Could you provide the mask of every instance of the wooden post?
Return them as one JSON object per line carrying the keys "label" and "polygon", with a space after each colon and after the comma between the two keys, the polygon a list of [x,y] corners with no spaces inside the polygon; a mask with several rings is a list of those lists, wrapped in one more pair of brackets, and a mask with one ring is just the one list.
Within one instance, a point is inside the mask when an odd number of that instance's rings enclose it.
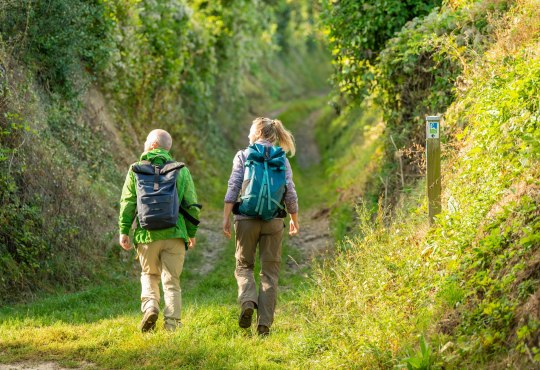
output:
{"label": "wooden post", "polygon": [[434,221],[434,216],[441,212],[441,162],[440,157],[441,153],[440,144],[440,116],[426,116],[426,146],[427,168],[427,184],[428,204],[429,220],[431,225]]}

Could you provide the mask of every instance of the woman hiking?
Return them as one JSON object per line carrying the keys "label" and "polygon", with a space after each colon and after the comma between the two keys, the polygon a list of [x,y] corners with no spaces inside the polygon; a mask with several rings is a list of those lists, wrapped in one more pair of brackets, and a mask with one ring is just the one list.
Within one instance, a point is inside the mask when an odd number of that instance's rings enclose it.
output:
{"label": "woman hiking", "polygon": [[[295,154],[295,145],[293,136],[280,121],[260,117],[253,121],[248,137],[250,145],[235,155],[226,195],[224,200],[223,231],[227,238],[231,237],[230,214],[234,213],[234,220],[236,244],[236,264],[235,275],[238,286],[238,299],[241,309],[239,325],[242,329],[251,327],[253,311],[257,309],[257,334],[264,336],[269,334],[274,317],[281,257],[283,232],[285,228],[284,219],[288,211],[291,217],[289,235],[295,235],[299,232],[298,215],[298,198],[292,178],[292,170],[285,153]],[[260,285],[258,294],[254,277],[254,268],[257,245],[259,246],[260,266]]]}

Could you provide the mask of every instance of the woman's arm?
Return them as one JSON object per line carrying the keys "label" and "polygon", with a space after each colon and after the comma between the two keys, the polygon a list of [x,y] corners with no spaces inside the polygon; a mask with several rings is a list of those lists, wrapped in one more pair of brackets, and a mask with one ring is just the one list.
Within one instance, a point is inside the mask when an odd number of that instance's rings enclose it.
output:
{"label": "woman's arm", "polygon": [[289,233],[292,236],[298,234],[299,230],[298,213],[299,209],[298,204],[298,197],[295,189],[295,185],[293,181],[293,176],[292,169],[287,158],[286,163],[286,171],[287,189],[284,200],[287,211],[289,212],[291,217],[289,225],[290,226]]}
{"label": "woman's arm", "polygon": [[230,217],[234,204],[237,200],[241,190],[243,180],[245,159],[242,151],[239,151],[234,158],[232,170],[228,183],[228,187],[224,202],[223,225],[223,233],[227,238],[231,238],[231,228]]}
{"label": "woman's arm", "polygon": [[225,236],[229,239],[231,238],[231,226],[230,217],[234,204],[235,203],[225,203],[224,205],[223,220],[223,232]]}

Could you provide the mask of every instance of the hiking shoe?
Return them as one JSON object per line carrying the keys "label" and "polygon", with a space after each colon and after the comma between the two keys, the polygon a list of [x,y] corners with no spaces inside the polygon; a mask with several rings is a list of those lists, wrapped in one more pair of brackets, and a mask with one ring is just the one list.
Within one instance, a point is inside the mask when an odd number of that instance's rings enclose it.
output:
{"label": "hiking shoe", "polygon": [[249,301],[243,303],[241,313],[239,317],[239,326],[242,328],[248,328],[250,327],[252,322],[252,318],[255,306],[253,302]]}
{"label": "hiking shoe", "polygon": [[165,318],[164,328],[166,331],[173,332],[180,328],[182,325],[181,321],[179,320],[167,318],[166,320]]}
{"label": "hiking shoe", "polygon": [[158,315],[159,311],[155,308],[151,308],[147,310],[146,310],[140,325],[140,330],[143,332],[147,332],[155,329],[157,318],[158,320]]}
{"label": "hiking shoe", "polygon": [[268,336],[270,334],[270,330],[268,326],[262,325],[258,325],[257,330],[258,335],[261,336]]}

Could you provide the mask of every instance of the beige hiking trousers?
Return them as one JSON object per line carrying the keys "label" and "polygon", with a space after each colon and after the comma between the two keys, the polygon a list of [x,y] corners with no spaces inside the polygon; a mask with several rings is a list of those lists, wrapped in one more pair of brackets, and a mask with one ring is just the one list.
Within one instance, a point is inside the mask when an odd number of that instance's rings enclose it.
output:
{"label": "beige hiking trousers", "polygon": [[[244,302],[251,301],[257,306],[257,319],[258,325],[264,325],[270,327],[273,321],[277,296],[278,278],[280,267],[283,231],[285,227],[282,219],[275,219],[268,221],[256,219],[243,219],[235,221],[236,248],[236,266],[235,275],[238,286],[238,300],[241,306]],[[254,268],[257,245],[259,245],[259,255],[261,264],[259,293],[258,294],[254,277]]]}
{"label": "beige hiking trousers", "polygon": [[159,311],[160,295],[159,283],[161,278],[163,288],[165,305],[163,313],[166,322],[171,321],[179,322],[181,318],[181,298],[180,277],[183,267],[185,255],[185,242],[181,239],[169,239],[156,241],[146,244],[141,244],[137,245],[137,249],[142,270],[141,275],[141,284],[142,288],[141,299],[141,310],[144,312],[152,307]]}

